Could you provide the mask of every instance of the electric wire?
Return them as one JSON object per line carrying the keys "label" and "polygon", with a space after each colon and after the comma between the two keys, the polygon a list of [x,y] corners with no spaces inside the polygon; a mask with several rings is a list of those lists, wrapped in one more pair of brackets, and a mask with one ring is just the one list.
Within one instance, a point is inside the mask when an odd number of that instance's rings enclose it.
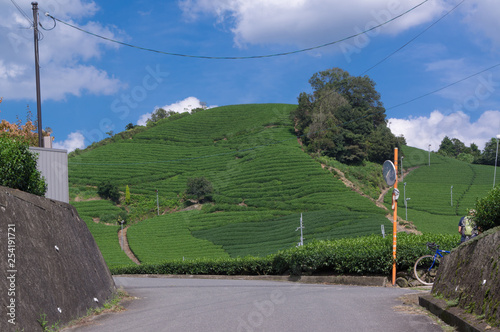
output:
{"label": "electric wire", "polygon": [[393,109],[410,103],[441,91],[471,78],[490,70],[500,66],[500,63],[494,65],[475,73],[461,79],[442,87],[427,93],[414,98],[405,102],[399,103],[401,104],[394,105],[385,109],[388,110]]}
{"label": "electric wire", "polygon": [[400,47],[378,62],[363,72],[361,75],[365,74],[377,66],[384,62],[395,54],[400,51],[427,31],[450,14],[452,12],[465,2],[467,0],[463,0],[455,6],[450,10],[422,31],[414,37]]}
{"label": "electric wire", "polygon": [[30,24],[30,26],[33,26],[34,22],[32,20],[23,10],[16,2],[15,0],[11,0],[11,1],[13,4],[22,15],[27,19]]}
{"label": "electric wire", "polygon": [[[57,21],[53,18],[51,17],[52,19],[54,24],[52,28],[46,28],[41,24],[43,23],[39,22],[40,27],[45,30],[47,31],[51,31],[51,30],[55,29],[56,25],[57,25]],[[48,17],[49,17],[51,16],[45,15]]]}
{"label": "electric wire", "polygon": [[348,40],[367,33],[398,19],[416,9],[430,0],[424,0],[424,1],[402,13],[386,21],[368,29],[358,33],[338,40],[307,48],[286,52],[263,55],[241,56],[207,56],[188,54],[177,53],[164,51],[138,46],[120,41],[90,32],[67,22],[61,20],[47,13],[45,15],[52,18],[54,20],[85,33],[111,42],[141,50],[167,55],[174,56],[192,58],[218,60],[241,60],[252,59],[267,58],[290,55],[305,52],[330,46]]}

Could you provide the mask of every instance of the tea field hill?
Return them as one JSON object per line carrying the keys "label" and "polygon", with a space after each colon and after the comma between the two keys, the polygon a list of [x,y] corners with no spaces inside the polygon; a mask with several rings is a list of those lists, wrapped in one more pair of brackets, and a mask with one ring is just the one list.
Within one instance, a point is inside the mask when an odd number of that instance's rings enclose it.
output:
{"label": "tea field hill", "polygon": [[[304,235],[306,241],[380,233],[381,224],[390,229],[390,223],[385,217],[386,211],[377,207],[371,200],[356,193],[303,151],[295,135],[289,115],[296,105],[265,104],[261,105],[234,105],[205,110],[171,121],[167,119],[125,138],[117,135],[104,144],[83,151],[69,159],[69,173],[71,200],[92,231],[99,246],[113,247],[104,256],[109,264],[123,263],[117,236],[113,245],[109,244],[111,234],[117,232],[116,216],[129,216],[127,235],[130,247],[141,261],[157,261],[170,258],[179,258],[264,255],[297,245],[301,233],[296,231],[302,214],[305,226]],[[188,178],[205,176],[214,186],[213,204],[205,204],[201,210],[183,211],[181,200]],[[131,205],[118,207],[107,201],[96,200],[96,186],[103,180],[117,185],[122,192],[129,186],[131,194]],[[155,217],[157,205],[155,189],[159,192],[160,216]],[[106,226],[102,222],[114,222],[116,226]]]}
{"label": "tea field hill", "polygon": [[[134,129],[127,133],[121,133],[69,158],[69,175],[71,200],[93,234],[109,266],[132,263],[120,249],[117,233],[119,227],[116,222],[118,216],[128,219],[127,238],[131,249],[141,262],[154,263],[165,260],[210,257],[262,256],[295,246],[300,239],[299,223],[302,214],[305,243],[317,239],[333,239],[381,233],[381,224],[389,234],[392,229],[391,222],[384,216],[389,212],[376,206],[373,201],[353,191],[317,161],[304,152],[295,135],[289,114],[297,105],[278,104],[224,106],[173,119],[162,120],[152,127]],[[426,151],[403,146],[404,168],[412,170],[399,185],[401,195],[398,213],[403,220],[407,211],[408,219],[422,232],[455,233],[461,211],[487,193],[493,167],[472,165],[431,153],[431,166],[427,166],[428,156]],[[201,210],[186,208],[183,196],[188,178],[203,176],[212,181],[215,191],[212,204],[204,204]],[[123,192],[128,184],[131,194],[131,204],[116,206],[109,201],[97,200],[96,186],[107,179]],[[321,157],[321,163],[339,168],[354,181],[364,182],[363,167],[349,167]],[[454,206],[450,206],[449,188],[453,184]],[[409,200],[407,210],[403,206],[403,187]],[[390,209],[390,195],[386,195],[384,203]],[[381,173],[381,166],[372,166],[377,174]],[[157,216],[157,189],[160,216]]]}

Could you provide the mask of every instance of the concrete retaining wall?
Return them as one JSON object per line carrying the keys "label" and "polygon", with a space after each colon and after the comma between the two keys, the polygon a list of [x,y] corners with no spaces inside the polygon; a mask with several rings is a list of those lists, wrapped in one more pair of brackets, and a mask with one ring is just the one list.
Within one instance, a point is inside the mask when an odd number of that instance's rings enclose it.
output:
{"label": "concrete retaining wall", "polygon": [[500,324],[500,228],[495,228],[478,237],[468,241],[460,246],[450,254],[445,256],[438,272],[432,291],[433,293],[442,295],[449,300],[458,300],[458,306],[466,310],[479,316],[483,316],[489,322],[495,324]]}
{"label": "concrete retaining wall", "polygon": [[61,325],[86,314],[88,308],[100,306],[111,297],[115,289],[114,282],[97,246],[84,221],[80,219],[75,209],[70,205],[0,186],[0,303],[1,307],[0,318],[0,331],[41,331],[41,326],[38,320],[45,314],[49,326],[59,321]]}

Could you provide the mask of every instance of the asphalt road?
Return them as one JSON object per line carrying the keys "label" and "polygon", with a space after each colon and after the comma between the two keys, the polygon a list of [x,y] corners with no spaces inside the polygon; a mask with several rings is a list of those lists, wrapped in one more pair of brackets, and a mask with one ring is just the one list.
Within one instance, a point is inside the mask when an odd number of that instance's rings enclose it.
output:
{"label": "asphalt road", "polygon": [[394,309],[395,306],[402,305],[398,298],[406,294],[415,293],[415,290],[386,287],[369,287],[334,285],[302,284],[298,283],[246,280],[191,279],[124,277],[115,277],[116,287],[123,287],[129,294],[138,298],[130,302],[125,311],[100,316],[89,325],[65,330],[81,332],[94,331],[103,332],[122,331],[235,331],[239,332],[266,331],[368,331],[372,332],[405,331],[443,331],[428,317]]}

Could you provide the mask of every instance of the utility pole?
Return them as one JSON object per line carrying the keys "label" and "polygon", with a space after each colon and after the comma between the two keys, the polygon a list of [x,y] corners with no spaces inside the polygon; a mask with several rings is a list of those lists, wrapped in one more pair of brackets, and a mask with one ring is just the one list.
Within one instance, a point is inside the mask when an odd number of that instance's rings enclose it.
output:
{"label": "utility pole", "polygon": [[159,217],[159,200],[158,193],[158,189],[156,189],[157,206],[157,214]]}
{"label": "utility pole", "polygon": [[453,195],[453,186],[452,184],[450,191],[451,189],[451,194],[450,192],[451,198],[451,207],[453,207],[453,197],[452,199]]}
{"label": "utility pole", "polygon": [[299,246],[303,246],[303,227],[304,229],[302,221],[303,220],[302,218],[302,214],[301,212],[300,223],[300,227],[297,228],[296,231],[300,229],[301,233],[300,237],[300,241],[297,246],[297,247]]}
{"label": "utility pole", "polygon": [[497,166],[498,152],[498,148],[500,135],[497,135],[497,144],[496,153],[495,162],[494,175],[493,184],[493,188],[495,188],[496,182],[496,170]]}
{"label": "utility pole", "polygon": [[43,147],[42,125],[41,108],[41,101],[40,84],[39,61],[39,55],[38,42],[39,38],[38,23],[38,2],[31,2],[32,6],[34,22],[34,41],[35,63],[36,85],[37,109],[37,119],[38,135],[39,147]]}
{"label": "utility pole", "polygon": [[403,164],[403,160],[404,156],[401,156],[401,182],[404,182],[404,173]]}
{"label": "utility pole", "polygon": [[429,144],[428,147],[428,152],[429,150],[428,157],[429,155],[428,160],[428,166],[430,166],[430,150],[431,144]]}

